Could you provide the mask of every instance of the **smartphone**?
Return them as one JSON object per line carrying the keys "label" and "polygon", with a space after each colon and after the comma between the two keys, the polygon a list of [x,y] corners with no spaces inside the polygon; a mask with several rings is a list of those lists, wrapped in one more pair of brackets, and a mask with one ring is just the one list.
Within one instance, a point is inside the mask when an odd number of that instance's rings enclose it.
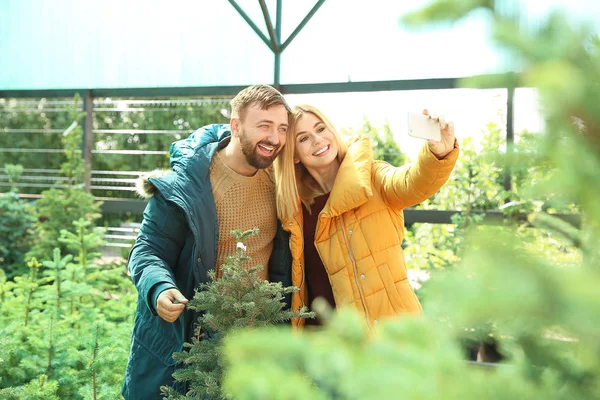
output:
{"label": "smartphone", "polygon": [[440,123],[421,113],[413,112],[408,112],[408,132],[410,136],[423,139],[430,140],[441,141]]}

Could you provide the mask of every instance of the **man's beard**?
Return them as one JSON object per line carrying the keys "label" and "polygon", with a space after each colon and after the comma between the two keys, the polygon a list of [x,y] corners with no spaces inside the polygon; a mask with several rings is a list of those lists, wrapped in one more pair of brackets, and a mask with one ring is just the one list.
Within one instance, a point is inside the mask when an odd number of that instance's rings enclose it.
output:
{"label": "man's beard", "polygon": [[[275,145],[267,140],[263,140],[253,144],[247,137],[244,131],[242,130],[239,137],[243,154],[244,154],[249,165],[257,169],[264,169],[270,167],[279,153],[280,145]],[[273,154],[270,156],[266,156],[259,154],[257,148],[258,144],[261,144],[273,147]]]}

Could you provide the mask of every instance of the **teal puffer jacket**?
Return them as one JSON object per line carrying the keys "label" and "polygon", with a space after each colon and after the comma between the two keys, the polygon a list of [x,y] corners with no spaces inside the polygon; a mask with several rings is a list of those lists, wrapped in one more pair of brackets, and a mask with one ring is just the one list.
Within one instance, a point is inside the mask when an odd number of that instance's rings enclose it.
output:
{"label": "teal puffer jacket", "polygon": [[[170,165],[173,171],[165,175],[147,178],[143,185],[145,194],[149,197],[139,235],[130,254],[128,267],[138,292],[138,299],[131,344],[131,349],[122,390],[125,399],[160,399],[160,385],[171,385],[181,392],[185,391],[184,385],[173,383],[172,374],[177,366],[171,354],[182,351],[184,341],[190,341],[193,334],[193,325],[198,315],[186,309],[174,323],[166,322],[157,316],[154,306],[159,292],[169,288],[178,288],[186,298],[191,299],[197,286],[208,281],[208,271],[214,268],[217,256],[218,224],[209,173],[212,159],[217,150],[227,145],[230,136],[229,125],[209,125],[198,130],[188,138],[172,144]],[[277,222],[278,227],[269,267],[269,280],[282,282],[286,286],[291,286],[291,260],[287,235]]]}

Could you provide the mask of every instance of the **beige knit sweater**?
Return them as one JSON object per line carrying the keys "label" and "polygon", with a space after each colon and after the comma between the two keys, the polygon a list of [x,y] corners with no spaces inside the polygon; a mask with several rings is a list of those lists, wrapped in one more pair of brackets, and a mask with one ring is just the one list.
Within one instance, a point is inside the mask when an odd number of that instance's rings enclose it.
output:
{"label": "beige knit sweater", "polygon": [[244,265],[248,268],[258,265],[264,265],[261,275],[264,279],[268,279],[268,263],[272,250],[272,245],[276,230],[276,218],[275,187],[270,170],[260,170],[252,177],[243,176],[230,169],[223,161],[218,151],[214,157],[211,165],[210,176],[217,211],[219,235],[217,263],[215,269],[217,277],[221,277],[220,266],[225,263],[227,256],[235,254],[237,244],[230,232],[235,229],[246,230],[256,227],[260,228],[260,234],[249,239],[246,243],[248,256],[253,259]]}

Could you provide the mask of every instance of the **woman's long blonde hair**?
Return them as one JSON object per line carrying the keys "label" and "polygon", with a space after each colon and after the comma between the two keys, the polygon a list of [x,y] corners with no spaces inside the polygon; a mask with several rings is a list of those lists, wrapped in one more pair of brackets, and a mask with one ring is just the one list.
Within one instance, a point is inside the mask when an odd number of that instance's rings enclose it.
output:
{"label": "woman's long blonde hair", "polygon": [[338,143],[338,150],[337,159],[341,163],[347,151],[347,147],[340,135],[328,118],[316,108],[310,105],[304,104],[295,106],[292,110],[293,121],[287,136],[286,144],[274,164],[276,183],[276,203],[278,216],[282,221],[293,217],[295,212],[299,210],[300,201],[309,209],[315,198],[323,193],[321,188],[302,163],[294,163],[296,131],[298,121],[307,113],[312,114],[324,123],[328,129],[332,132]]}

